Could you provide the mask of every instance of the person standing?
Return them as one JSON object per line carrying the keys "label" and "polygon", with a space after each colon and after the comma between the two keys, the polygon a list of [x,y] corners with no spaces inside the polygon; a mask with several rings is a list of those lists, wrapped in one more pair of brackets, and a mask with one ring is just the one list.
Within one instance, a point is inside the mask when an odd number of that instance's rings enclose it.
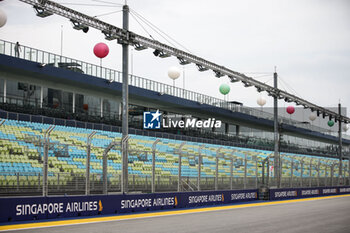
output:
{"label": "person standing", "polygon": [[21,51],[21,47],[19,43],[20,42],[16,42],[14,49],[15,51],[15,56],[18,57],[19,57],[19,55]]}

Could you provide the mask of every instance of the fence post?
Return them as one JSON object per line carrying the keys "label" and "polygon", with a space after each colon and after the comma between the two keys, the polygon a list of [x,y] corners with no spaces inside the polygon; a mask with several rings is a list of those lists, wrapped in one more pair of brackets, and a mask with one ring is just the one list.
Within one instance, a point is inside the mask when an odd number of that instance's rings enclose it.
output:
{"label": "fence post", "polygon": [[[104,151],[103,154],[103,194],[107,195],[108,193],[108,173],[107,175],[108,169],[108,153],[114,146],[118,144],[118,142],[116,141],[112,141],[107,147]],[[130,139],[128,138],[130,137],[126,137],[126,140]],[[123,142],[122,143],[123,145]]]}
{"label": "fence post", "polygon": [[262,165],[262,184],[265,185],[265,162],[267,166],[266,186],[268,187],[269,185],[269,162],[270,156],[266,157],[264,160],[263,158]]}
{"label": "fence post", "polygon": [[319,188],[320,184],[320,167],[321,159],[318,160],[318,165],[317,172],[318,170],[317,181],[317,185]]}
{"label": "fence post", "polygon": [[304,163],[304,157],[301,161],[301,167],[300,182],[300,187],[303,187],[303,177]]}
{"label": "fence post", "polygon": [[182,191],[181,190],[181,181],[182,183],[181,178],[181,171],[182,163],[181,165],[182,161],[181,162],[182,158],[182,154],[179,154],[179,162],[178,167],[179,165],[178,170],[178,192]]}
{"label": "fence post", "polygon": [[19,189],[19,172],[16,173],[17,181],[17,192]]}
{"label": "fence post", "polygon": [[327,172],[328,165],[326,163],[325,166],[325,186],[327,186],[328,173]]}
{"label": "fence post", "polygon": [[258,186],[258,160],[257,155],[255,160],[256,164],[256,167],[255,165],[256,171],[256,175],[255,173],[256,177],[255,181],[256,185],[255,186],[257,190]]}
{"label": "fence post", "polygon": [[331,166],[331,185],[332,187],[334,183],[333,178],[334,180],[334,170],[335,164],[334,162]]}
{"label": "fence post", "polygon": [[230,170],[230,188],[232,191],[233,187],[233,164],[235,160],[234,160],[234,156],[235,150],[232,150],[231,156],[230,159],[231,163]]}
{"label": "fence post", "polygon": [[337,182],[337,186],[338,186],[341,184],[342,170],[342,160],[339,159],[338,168],[338,176],[336,184]]}
{"label": "fence post", "polygon": [[262,185],[265,185],[265,165],[266,159],[263,159],[262,162]]}
{"label": "fence post", "polygon": [[247,156],[245,153],[244,158],[244,189],[246,189],[247,185]]}
{"label": "fence post", "polygon": [[218,190],[218,167],[219,159],[218,159],[220,151],[221,151],[222,147],[221,147],[217,149],[216,152],[216,169],[215,184],[215,190]]}
{"label": "fence post", "polygon": [[282,188],[283,171],[283,160],[284,156],[282,154],[280,157],[279,172],[279,187]]}
{"label": "fence post", "polygon": [[48,155],[50,140],[49,141],[50,134],[55,127],[56,126],[50,126],[44,133],[44,142],[43,167],[43,190],[42,194],[44,197],[48,195]]}
{"label": "fence post", "polygon": [[232,191],[233,187],[233,159],[231,156],[230,161],[231,159],[230,173],[230,188]]}
{"label": "fence post", "polygon": [[40,190],[40,176],[41,176],[39,172],[38,174],[38,190]]}
{"label": "fence post", "polygon": [[156,151],[156,147],[157,143],[161,140],[160,139],[156,139],[152,146],[152,175],[151,192],[154,193],[155,193],[155,163]]}
{"label": "fence post", "polygon": [[[122,164],[122,168],[121,185],[121,192],[123,193],[127,193],[128,191],[128,141],[130,137],[131,136],[126,135],[126,136],[122,138],[121,143]],[[107,178],[106,176],[106,180],[107,182]]]}
{"label": "fence post", "polygon": [[202,159],[201,152],[202,148],[206,145],[204,144],[203,144],[199,147],[198,152],[198,171],[197,184],[197,188],[199,192],[201,190],[200,186],[201,180],[201,167]]}
{"label": "fence post", "polygon": [[180,146],[179,147],[178,152],[179,156],[178,171],[178,187],[177,191],[180,192],[181,190],[181,171],[182,163],[181,165],[182,161],[181,162],[182,158],[182,150],[183,146],[187,143],[186,142],[182,142]]}
{"label": "fence post", "polygon": [[57,190],[61,189],[60,188],[60,173],[58,173],[57,176]]}
{"label": "fence post", "polygon": [[267,187],[269,187],[270,175],[270,158],[268,155],[267,160],[267,179],[266,183]]}
{"label": "fence post", "polygon": [[[78,190],[78,178],[76,174],[74,174],[75,182],[75,189]],[[73,175],[73,174],[72,173],[72,175]]]}
{"label": "fence post", "polygon": [[293,186],[293,177],[294,173],[293,175],[294,171],[294,160],[295,156],[292,157],[291,166],[291,170],[290,185],[291,189]]}
{"label": "fence post", "polygon": [[93,190],[94,190],[95,184],[95,174],[92,174],[92,181],[93,181],[91,186],[90,191]]}
{"label": "fence post", "polygon": [[87,142],[87,150],[86,165],[86,169],[85,186],[85,195],[90,195],[90,170],[91,152],[91,144],[92,138],[96,133],[96,131],[94,131],[88,135]]}
{"label": "fence post", "polygon": [[146,176],[145,188],[147,191],[148,187],[148,176]]}
{"label": "fence post", "polygon": [[312,185],[312,164],[313,158],[310,159],[309,175],[309,187],[313,186]]}
{"label": "fence post", "polygon": [[347,185],[350,185],[350,157],[347,159],[349,159],[348,164],[348,174],[349,184]]}

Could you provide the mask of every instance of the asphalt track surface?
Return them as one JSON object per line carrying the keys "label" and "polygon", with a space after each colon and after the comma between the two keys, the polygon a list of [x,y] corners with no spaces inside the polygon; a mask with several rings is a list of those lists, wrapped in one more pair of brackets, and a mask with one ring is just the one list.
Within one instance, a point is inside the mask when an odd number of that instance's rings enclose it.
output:
{"label": "asphalt track surface", "polygon": [[[343,197],[318,198],[277,202],[264,205],[260,203],[245,205],[239,207],[229,208],[230,206],[211,208],[196,209],[197,212],[175,211],[168,215],[162,215],[160,211],[154,215],[151,213],[146,216],[142,215],[128,215],[127,219],[110,220],[103,222],[88,223],[62,226],[56,226],[40,228],[27,229],[5,232],[52,233],[130,233],[173,233],[178,232],[185,233],[189,232],[210,233],[245,232],[253,233],[256,232],[263,232],[276,233],[283,232],[324,233],[350,232],[350,195],[342,196]],[[200,213],[198,210],[204,210]]]}

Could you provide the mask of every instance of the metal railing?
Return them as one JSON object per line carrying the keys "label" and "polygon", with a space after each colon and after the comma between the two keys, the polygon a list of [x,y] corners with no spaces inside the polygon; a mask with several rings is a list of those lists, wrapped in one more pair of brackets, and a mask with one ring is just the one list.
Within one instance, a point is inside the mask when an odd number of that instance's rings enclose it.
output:
{"label": "metal railing", "polygon": [[[20,46],[21,50],[17,55],[15,51],[15,43],[3,40],[0,40],[0,54],[4,54],[39,63],[48,64],[59,67],[105,79],[115,82],[122,83],[122,73],[119,71],[70,58],[22,45]],[[198,93],[177,87],[133,75],[129,75],[129,85],[154,91],[159,93],[173,96],[197,102],[200,104],[205,104],[229,110],[233,112],[238,112],[266,119],[273,120],[273,114],[256,109],[235,104],[225,101],[221,99]],[[286,124],[293,125],[297,127],[325,133],[326,134],[332,134],[332,132],[328,129],[308,124],[300,124],[300,122],[285,117],[279,116],[279,122]]]}
{"label": "metal railing", "polygon": [[[0,114],[2,118],[22,121],[26,121],[76,127],[95,129],[102,129],[108,131],[121,132],[121,122],[117,114],[104,114],[103,119],[99,115],[90,115],[76,109],[76,113],[70,113],[61,108],[55,109],[43,105],[42,108],[36,108],[36,101],[31,102],[27,101],[27,105],[23,105],[23,101],[15,98],[8,97],[5,105],[0,96],[0,106],[3,111]],[[273,150],[273,140],[267,138],[241,135],[229,135],[222,132],[213,132],[199,129],[174,131],[167,130],[165,131],[159,130],[155,131],[143,130],[143,125],[141,120],[139,121],[130,117],[129,119],[130,131],[131,134],[171,139],[201,143],[205,143],[248,148],[266,150]],[[338,153],[336,147],[327,146],[323,147],[305,146],[290,142],[281,141],[280,152],[286,152],[329,157],[336,157]],[[342,147],[344,156],[350,156],[349,147]]]}

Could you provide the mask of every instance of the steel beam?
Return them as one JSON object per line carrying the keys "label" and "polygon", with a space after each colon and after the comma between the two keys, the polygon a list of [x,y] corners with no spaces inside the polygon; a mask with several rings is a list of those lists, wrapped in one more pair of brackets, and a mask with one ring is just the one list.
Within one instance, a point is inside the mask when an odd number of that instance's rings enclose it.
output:
{"label": "steel beam", "polygon": [[267,92],[271,95],[278,95],[279,99],[284,99],[309,108],[315,111],[320,111],[326,116],[332,116],[340,121],[346,122],[350,122],[350,118],[311,103],[301,98],[276,88],[270,86],[262,82],[256,80],[243,74],[229,69],[225,67],[209,61],[202,58],[186,52],[167,45],[155,40],[145,37],[139,35],[130,31],[123,26],[123,29],[107,23],[64,6],[52,1],[46,0],[19,0],[42,10],[47,15],[56,14],[81,23],[82,24],[99,30],[108,36],[107,40],[118,39],[118,41],[125,41],[129,44],[136,44],[145,48],[149,48],[158,50],[172,56],[176,57],[181,61],[186,61],[186,64],[193,63],[205,70],[210,69],[220,73],[220,75],[227,75],[231,80],[240,81],[251,86],[255,86],[258,90]]}

